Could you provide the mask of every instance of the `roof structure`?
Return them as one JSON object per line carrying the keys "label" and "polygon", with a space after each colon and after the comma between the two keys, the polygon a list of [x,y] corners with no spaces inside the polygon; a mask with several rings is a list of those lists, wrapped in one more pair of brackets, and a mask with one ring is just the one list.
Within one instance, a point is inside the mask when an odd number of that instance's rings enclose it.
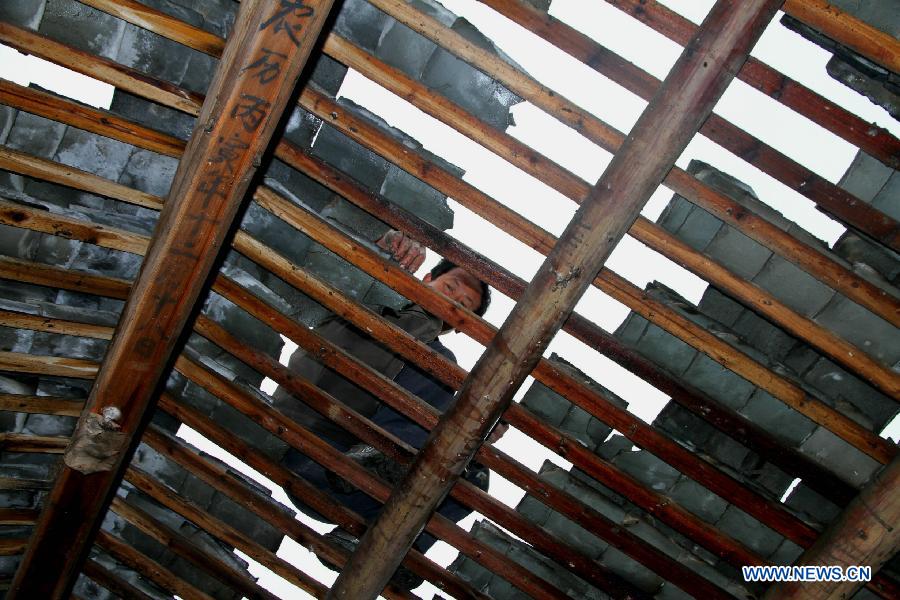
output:
{"label": "roof structure", "polygon": [[[900,140],[747,54],[779,8],[783,24],[834,53],[828,72],[897,116],[900,14],[893,3],[809,0],[718,2],[700,28],[654,0],[607,0],[686,49],[663,82],[547,13],[550,0],[481,1],[650,103],[627,136],[533,79],[474,27],[431,0],[80,0],[23,0],[0,5],[0,42],[114,85],[111,109],[95,109],[38,88],[0,81],[0,576],[8,598],[274,598],[235,550],[316,598],[413,597],[386,582],[400,562],[439,588],[433,598],[608,598],[900,597],[898,468],[896,444],[878,435],[896,415],[900,396],[900,227]],[[391,91],[581,206],[560,239],[464,180],[462,171],[359,105],[336,97],[349,68]],[[711,111],[734,77],[857,147],[856,160],[836,185]],[[379,252],[372,242],[393,227],[466,269],[518,304],[500,329],[427,287]],[[707,138],[813,202],[848,230],[831,248],[767,205],[737,178],[698,160],[681,170],[674,162],[695,134]],[[285,336],[434,434],[419,454],[278,363]],[[459,393],[446,416],[325,340],[312,327],[335,312]],[[512,106],[524,99],[615,156],[599,183],[585,181],[506,132]],[[266,377],[410,469],[394,489],[288,417],[260,386]],[[671,398],[652,424],[627,411],[627,402],[546,347],[561,328]],[[603,264],[626,233],[710,283],[697,306],[658,282],[641,289]],[[446,233],[454,220],[448,197],[548,258],[530,283]],[[385,320],[377,309],[417,303],[487,348],[470,373]],[[362,540],[352,555],[306,525],[259,484],[175,435],[184,424]],[[288,447],[298,449],[387,506],[371,527],[280,464]],[[871,565],[872,580],[793,585],[747,582],[740,567],[749,565]],[[538,472],[483,440],[499,418],[572,465],[568,470],[549,460]],[[572,309],[592,285],[633,311],[612,333]],[[514,509],[458,477],[473,458],[526,492]],[[331,588],[277,552],[287,538],[344,570]],[[460,551],[447,569],[409,547],[422,528]],[[446,493],[484,516],[469,532],[432,511]],[[661,182],[676,193],[655,224],[638,213]],[[518,403],[511,399],[530,374],[535,379]]]}

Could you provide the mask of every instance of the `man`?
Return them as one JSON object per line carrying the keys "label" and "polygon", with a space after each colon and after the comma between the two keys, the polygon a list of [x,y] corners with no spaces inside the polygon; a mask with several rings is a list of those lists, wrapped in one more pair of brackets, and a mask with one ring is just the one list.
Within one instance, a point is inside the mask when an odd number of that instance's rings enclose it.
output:
{"label": "man", "polygon": [[[332,317],[315,328],[319,334],[442,412],[446,411],[452,403],[454,391],[411,364],[407,364],[398,356],[343,319]],[[302,351],[297,351],[290,359],[289,368],[415,448],[421,448],[428,435],[426,431],[355,384],[323,366]],[[351,434],[293,397],[284,389],[278,388],[274,395],[276,407],[382,478],[393,484],[402,477],[402,468],[372,448],[362,444]],[[381,504],[292,448],[282,461],[286,466],[337,501],[371,522],[380,510]],[[470,273],[443,259],[423,280],[430,287],[478,315],[483,315],[490,302],[490,288]],[[397,311],[385,308],[382,316],[454,362],[456,357],[437,338],[451,329],[437,317],[426,312],[422,307],[411,304]],[[376,243],[410,272],[415,272],[425,260],[425,247],[398,231],[389,231]],[[472,512],[452,499],[446,499],[437,512],[457,522]],[[463,477],[486,491],[488,483],[488,470],[481,465],[471,465]],[[410,590],[422,580],[401,567],[391,582]],[[344,530],[335,529],[328,537],[350,550],[359,542]],[[424,553],[437,540],[423,532],[415,543],[416,549]],[[300,510],[319,520],[327,520],[294,496],[292,500]],[[495,431],[492,441],[502,435],[505,427]]]}

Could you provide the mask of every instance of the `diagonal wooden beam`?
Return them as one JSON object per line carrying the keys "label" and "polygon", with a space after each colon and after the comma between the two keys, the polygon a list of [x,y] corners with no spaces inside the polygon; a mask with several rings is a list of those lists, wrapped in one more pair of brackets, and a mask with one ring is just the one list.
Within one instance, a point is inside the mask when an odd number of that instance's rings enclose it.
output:
{"label": "diagonal wooden beam", "polygon": [[600,268],[709,113],[748,55],[759,36],[781,4],[780,0],[718,1],[695,38],[689,45],[585,202],[462,387],[451,410],[444,415],[402,483],[397,486],[327,597],[360,600],[377,597],[435,508],[445,496],[486,437]]}
{"label": "diagonal wooden beam", "polygon": [[882,469],[860,494],[801,557],[796,561],[796,565],[825,565],[841,567],[848,577],[848,581],[798,582],[787,582],[777,583],[768,589],[764,599],[835,599],[852,597],[869,579],[863,578],[857,579],[848,571],[848,567],[867,566],[871,568],[870,577],[875,573],[900,550],[900,496],[897,492],[900,485],[900,459],[896,459]]}
{"label": "diagonal wooden beam", "polygon": [[198,124],[186,148],[139,277],[132,291],[65,458],[65,465],[58,476],[11,587],[9,598],[67,598],[79,573],[91,543],[145,424],[145,417],[175,345],[202,290],[240,204],[292,92],[334,0],[306,0],[273,2],[249,0],[242,3],[235,27],[199,115]]}

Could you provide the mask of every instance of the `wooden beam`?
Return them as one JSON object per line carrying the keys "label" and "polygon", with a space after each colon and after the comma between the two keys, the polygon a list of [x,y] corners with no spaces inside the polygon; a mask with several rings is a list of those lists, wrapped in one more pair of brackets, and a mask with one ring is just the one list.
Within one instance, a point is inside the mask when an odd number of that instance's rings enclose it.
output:
{"label": "wooden beam", "polygon": [[[304,326],[283,315],[250,292],[231,284],[215,287],[216,291],[257,318],[276,325],[277,329],[328,367],[360,385],[385,403],[427,429],[433,428],[437,421],[437,412],[419,399]],[[198,319],[198,332],[237,358],[278,383],[327,418],[399,462],[408,463],[414,450],[344,406],[305,381],[299,382],[272,359],[248,347],[219,327]],[[533,545],[542,552],[587,581],[617,597],[638,593],[632,586],[592,560],[536,528],[508,508],[498,503],[476,488],[461,482],[451,495]],[[568,496],[558,503],[568,515],[587,529],[689,592],[716,596],[722,592],[704,580],[602,516],[599,512],[555,489],[557,498]],[[515,463],[500,471],[516,471],[511,481],[531,490],[543,485],[537,476]],[[737,545],[727,543],[715,545],[717,551],[725,545],[729,549],[722,554],[738,552],[744,565],[753,554]],[[750,558],[751,564],[756,564],[760,559]]]}
{"label": "wooden beam", "polygon": [[120,299],[126,299],[131,286],[129,281],[119,278],[91,274],[31,261],[4,256],[0,256],[0,278],[21,282]]}
{"label": "wooden beam", "polygon": [[[701,129],[700,133],[797,192],[816,202],[824,211],[860,230],[875,233],[869,225],[877,222],[881,238],[886,242],[898,236],[897,224],[885,219],[886,215],[840,188],[717,115],[712,114]],[[643,70],[619,57],[574,28],[521,0],[481,0],[487,5],[551,43],[605,76],[622,85],[648,102],[659,85],[659,80]],[[677,182],[681,187],[690,186],[692,177],[681,171],[673,170],[666,182],[674,189]],[[897,164],[900,153],[900,141],[888,134],[893,144],[893,163]],[[746,227],[741,230],[756,239],[752,233],[756,228]],[[694,199],[682,189],[675,189],[683,196]]]}
{"label": "wooden beam", "polygon": [[[310,506],[346,531],[358,536],[364,531],[365,524],[362,518],[333,500],[279,463],[269,459],[250,446],[197,411],[164,394],[160,401],[160,408],[267,477],[293,495],[303,498]],[[286,519],[283,512],[272,499],[264,499],[266,506],[259,506],[260,498],[247,493],[243,484],[228,483],[233,477],[226,469],[203,458],[181,441],[150,427],[143,440],[163,454],[178,462],[196,476],[247,507],[259,507],[258,514],[274,525],[282,528],[287,535],[325,560],[337,565],[343,565],[350,555],[345,549],[329,544],[324,538],[289,515]],[[408,556],[414,570],[450,593],[461,598],[472,598],[487,600],[486,596],[472,589],[470,585],[432,562],[416,551]],[[390,598],[404,596],[387,589],[385,595]]]}
{"label": "wooden beam", "polygon": [[443,499],[510,402],[514,393],[539,361],[543,351],[641,209],[718,100],[774,14],[781,2],[743,2],[739,6],[720,1],[711,11],[693,44],[689,45],[607,169],[588,201],[584,203],[457,395],[454,405],[442,418],[416,460],[381,511],[329,593],[328,598],[363,600],[377,597],[439,502]]}
{"label": "wooden beam", "polygon": [[76,168],[28,154],[0,145],[0,169],[11,171],[24,175],[62,185],[144,207],[159,210],[162,206],[162,199],[157,196],[140,191]]}
{"label": "wooden beam", "polygon": [[192,586],[164,567],[142,554],[120,539],[102,529],[97,536],[97,545],[117,561],[137,572],[159,587],[186,600],[213,600],[212,597]]}
{"label": "wooden beam", "polygon": [[63,335],[70,335],[95,339],[109,340],[112,336],[113,327],[77,322],[8,310],[0,309],[0,326],[38,331]]}
{"label": "wooden beam", "polygon": [[[196,128],[181,160],[151,246],[100,371],[60,473],[11,588],[10,598],[61,598],[69,594],[106,507],[112,496],[143,427],[144,417],[171,352],[196,301],[262,155],[277,124],[330,8],[333,0],[316,0],[295,6],[248,0],[241,5],[235,28],[213,80]],[[57,578],[41,577],[48,571],[60,574]],[[11,90],[0,85],[0,99]],[[92,428],[100,432],[100,436],[86,434]],[[99,453],[105,460],[94,459]]]}
{"label": "wooden beam", "polygon": [[900,74],[900,42],[893,36],[857,18],[851,14],[843,11],[837,6],[824,0],[786,0],[784,4],[784,12],[875,63],[896,74]]}
{"label": "wooden beam", "polygon": [[[900,141],[885,129],[869,123],[847,110],[823,97],[751,56],[738,74],[738,78],[788,107],[822,126],[873,156],[891,168],[900,168]],[[698,26],[656,0],[605,0],[610,4],[684,47],[696,33]]]}
{"label": "wooden beam", "polygon": [[[853,566],[869,566],[873,575],[900,550],[900,493],[900,458],[887,466],[875,476],[861,493],[826,530],[813,546],[806,550],[796,561],[795,565],[833,565],[846,569]],[[829,581],[816,583],[802,582],[783,582],[772,585],[765,594],[765,599],[831,599],[850,598],[866,581]]]}
{"label": "wooden beam", "polygon": [[143,255],[146,251],[149,240],[147,236],[130,232],[123,229],[92,223],[7,201],[0,197],[0,224],[23,228],[64,238],[80,240],[102,247]]}
{"label": "wooden beam", "polygon": [[85,564],[83,574],[108,591],[122,598],[141,600],[153,600],[153,598],[137,588],[129,582],[110,571],[104,566],[92,559],[88,559]]}
{"label": "wooden beam", "polygon": [[9,452],[41,453],[54,454],[62,454],[65,450],[69,442],[69,438],[60,436],[42,436],[29,434],[9,432],[2,432],[0,435],[0,451]]}
{"label": "wooden beam", "polygon": [[214,517],[201,507],[182,497],[144,471],[132,465],[126,472],[125,479],[133,485],[166,508],[186,519],[210,535],[220,540],[225,544],[238,550],[286,581],[311,594],[321,593],[323,588],[322,584],[250,538],[230,525]]}
{"label": "wooden beam", "polygon": [[94,379],[99,369],[99,364],[90,360],[70,358],[5,351],[0,351],[0,371],[5,371],[57,377],[66,377],[80,379]]}

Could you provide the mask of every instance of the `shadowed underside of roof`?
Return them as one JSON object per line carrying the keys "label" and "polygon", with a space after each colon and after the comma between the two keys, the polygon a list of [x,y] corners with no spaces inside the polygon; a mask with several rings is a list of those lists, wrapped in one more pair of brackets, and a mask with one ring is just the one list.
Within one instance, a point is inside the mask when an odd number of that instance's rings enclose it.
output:
{"label": "shadowed underside of roof", "polygon": [[[482,0],[488,6],[651,103],[627,136],[530,77],[477,29],[431,0],[253,1],[28,0],[0,7],[0,42],[110,84],[116,89],[110,110],[95,109],[37,88],[0,80],[0,573],[8,597],[270,598],[236,550],[314,597],[360,598],[378,592],[399,561],[453,598],[785,597],[898,596],[896,445],[878,435],[895,416],[900,398],[899,142],[888,130],[870,124],[748,54],[778,2],[719,2],[701,28],[653,0],[609,3],[688,49],[663,82],[548,14],[549,1]],[[468,182],[462,171],[353,101],[335,98],[351,68],[581,205],[571,228],[558,238]],[[828,72],[896,115],[900,17],[890,3],[787,0],[781,22],[834,53]],[[858,148],[856,159],[837,185],[710,111],[732,75]],[[454,304],[386,258],[372,242],[393,227],[470,271],[519,305],[501,329]],[[708,163],[672,166],[686,143],[698,133],[804,197],[848,229],[831,248],[762,202],[752,188]],[[278,363],[284,336],[436,435],[417,461],[414,450]],[[311,327],[336,312],[458,393],[458,408],[440,423],[434,408],[320,337]],[[596,186],[507,133],[512,105],[528,101],[616,157]],[[395,489],[283,414],[259,385],[268,377],[363,441],[410,467],[411,476]],[[620,397],[557,355],[540,357],[559,327],[672,399],[650,424],[635,416]],[[697,306],[655,281],[643,290],[602,264],[625,232],[710,284]],[[454,221],[448,197],[549,259],[530,283],[447,233]],[[262,486],[174,435],[184,424],[363,540],[353,556],[298,520]],[[381,317],[380,307],[399,308],[412,300],[487,348],[471,374]],[[292,446],[388,506],[368,536],[363,520],[281,465]],[[742,565],[874,565],[872,582],[793,587],[746,582]],[[482,439],[498,417],[572,466],[545,463],[537,472]],[[470,457],[526,492],[514,509],[456,476]],[[613,333],[571,309],[592,284],[632,312]],[[330,564],[349,565],[332,589],[276,552],[287,537]],[[439,496],[439,478],[454,498],[484,516],[469,532],[427,509]],[[408,547],[421,527],[460,551],[447,569]],[[676,193],[655,223],[637,213],[660,182]],[[528,374],[535,378],[519,402],[509,402]],[[384,597],[410,597],[389,585]]]}

